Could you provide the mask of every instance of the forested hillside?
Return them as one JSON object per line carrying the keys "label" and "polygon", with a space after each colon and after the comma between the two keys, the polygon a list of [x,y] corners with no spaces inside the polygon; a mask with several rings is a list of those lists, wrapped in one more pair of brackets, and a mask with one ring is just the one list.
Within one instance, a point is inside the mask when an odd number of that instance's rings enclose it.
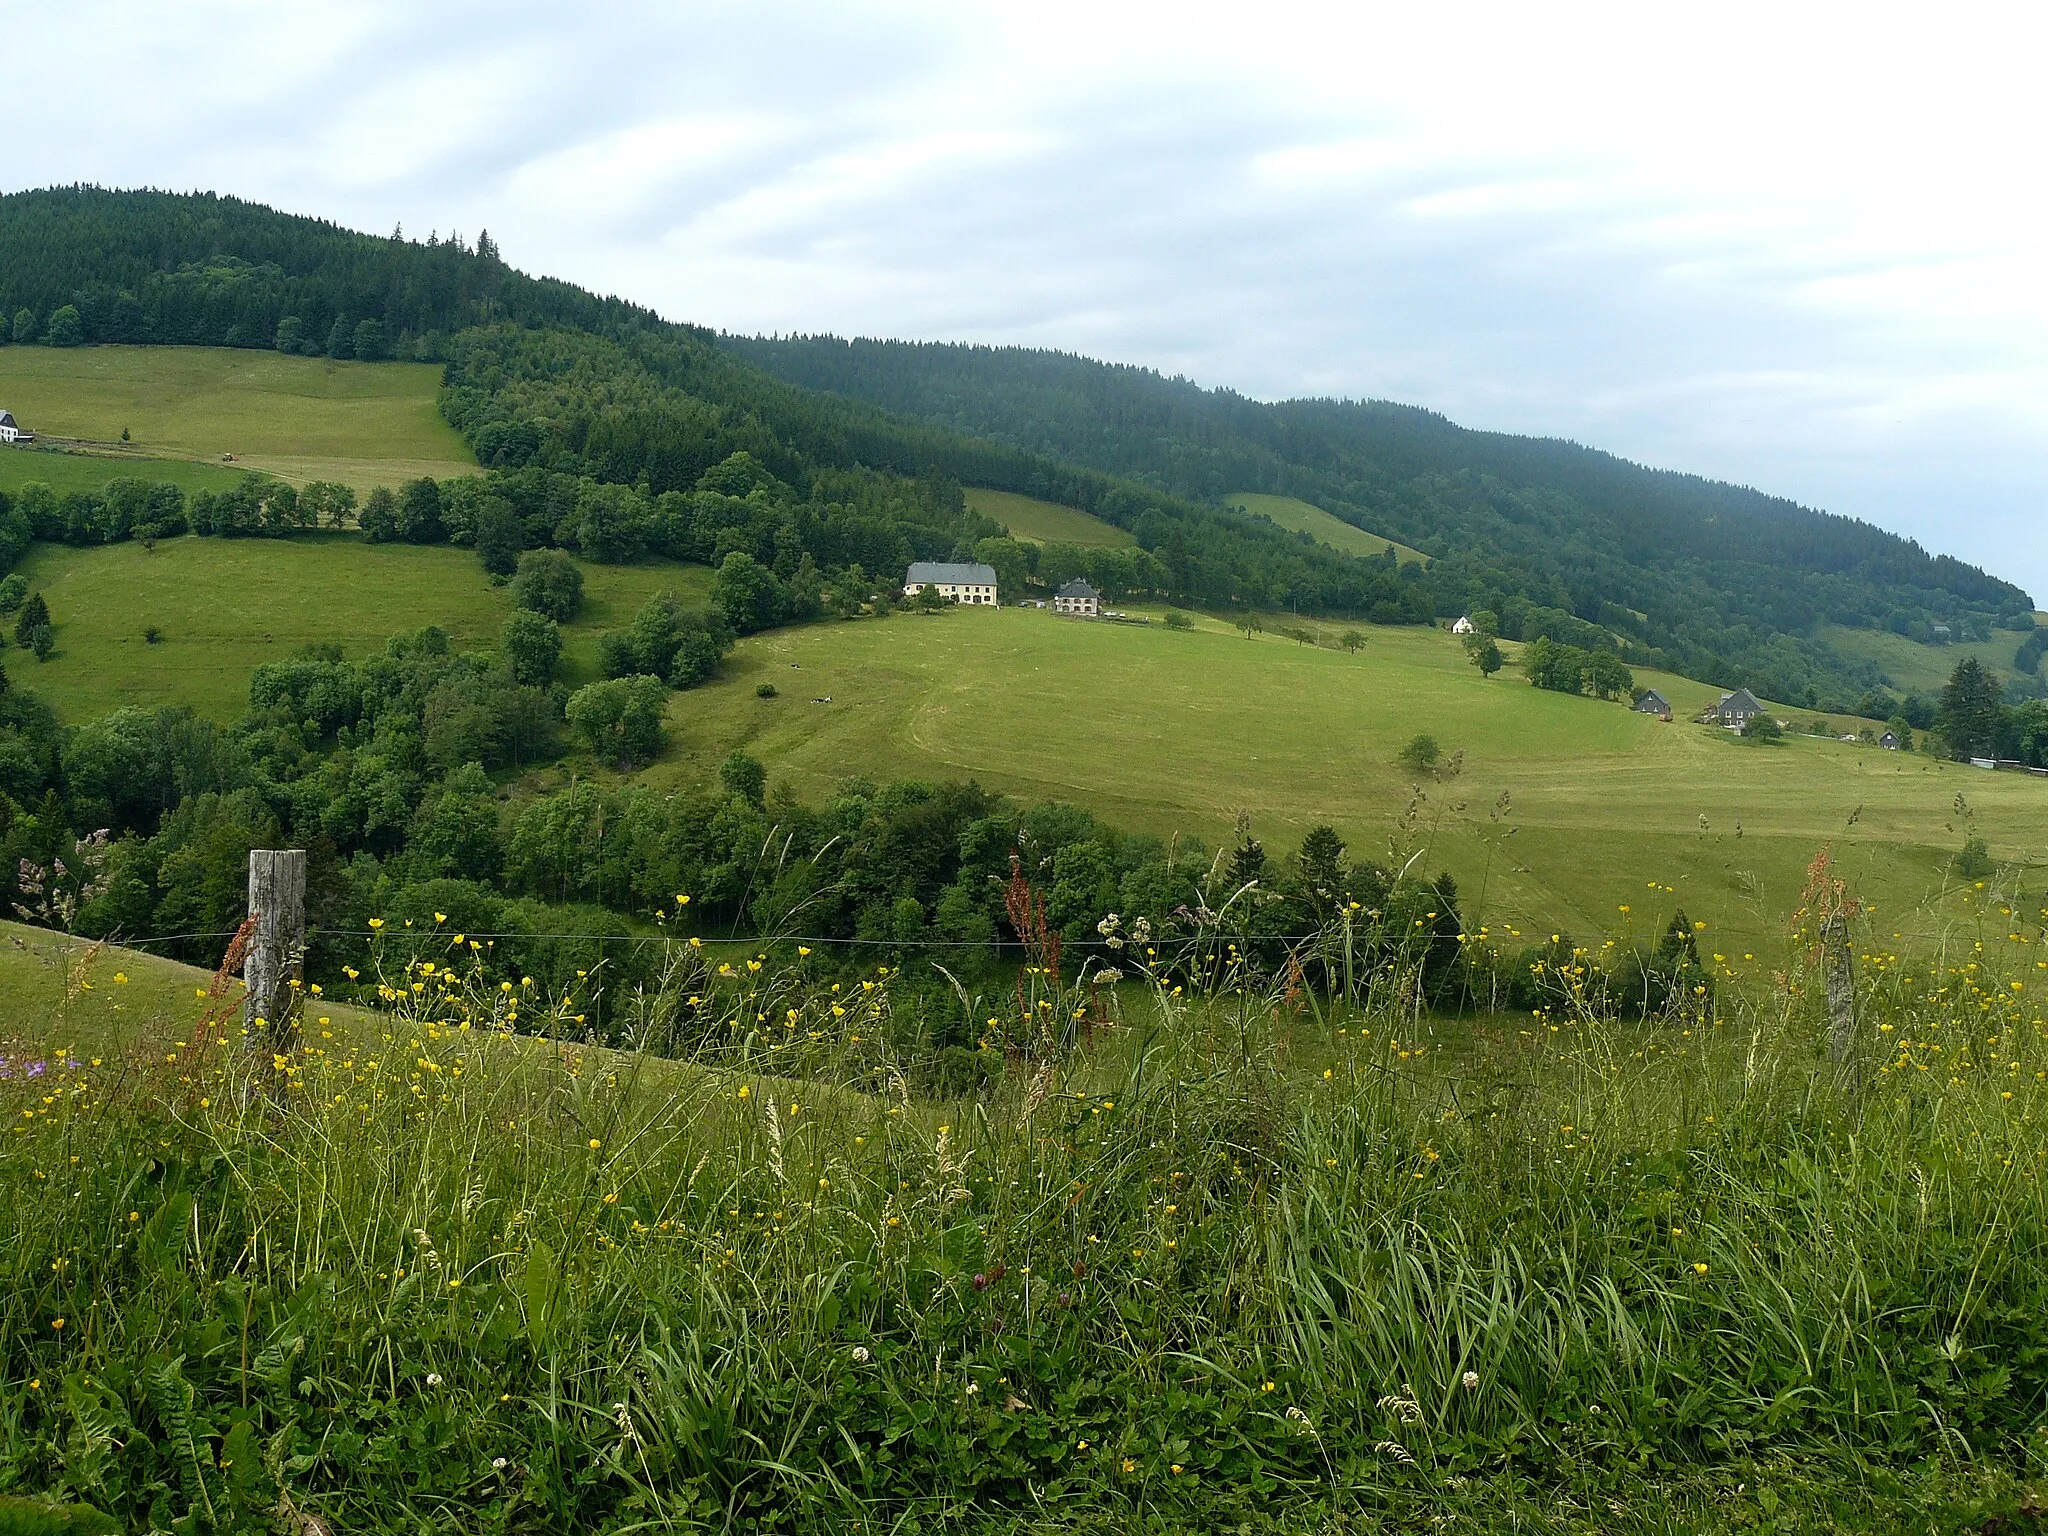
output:
{"label": "forested hillside", "polygon": [[[0,196],[0,340],[53,347],[115,342],[264,348],[340,358],[410,357],[447,363],[442,409],[490,471],[552,475],[549,509],[522,508],[523,541],[606,549],[610,559],[663,550],[712,563],[739,549],[788,578],[807,554],[818,569],[935,554],[987,559],[1009,572],[1062,571],[959,507],[960,486],[1002,489],[1080,508],[1132,534],[1142,554],[1104,563],[1116,596],[1415,623],[1487,608],[1506,637],[1617,649],[1629,660],[1820,707],[1855,708],[1883,678],[1876,662],[1846,656],[1818,636],[1823,621],[1933,640],[1942,624],[1958,639],[2032,629],[2032,599],[2011,585],[1867,525],[1731,486],[1642,468],[1572,444],[1469,432],[1426,412],[1380,403],[1297,401],[1274,405],[1064,355],[969,347],[724,338],[506,265],[491,242],[369,236],[224,197],[72,188]],[[1349,555],[1221,504],[1233,490],[1289,494],[1434,556],[1429,568]],[[781,486],[738,533],[703,522],[686,540],[661,498],[686,493],[740,452]],[[617,486],[608,506],[629,524],[620,540],[584,519],[564,538],[559,502]],[[848,516],[849,475],[867,475],[861,538],[816,537],[821,524]]]}
{"label": "forested hillside", "polygon": [[1140,588],[1183,602],[1354,614],[1386,622],[1428,622],[1445,604],[1425,581],[1332,553],[1264,523],[1049,458],[907,420],[870,406],[790,385],[718,348],[710,332],[664,321],[646,309],[512,270],[481,233],[474,244],[369,236],[224,197],[67,187],[0,197],[0,336],[25,344],[166,343],[267,348],[338,357],[449,360],[448,414],[491,469],[539,468],[659,494],[693,486],[704,471],[742,450],[805,492],[815,474],[868,468],[937,485],[981,484],[1076,505],[1131,531],[1156,558]]}
{"label": "forested hillside", "polygon": [[1642,658],[1728,685],[1742,679],[1779,698],[1828,697],[1863,671],[1812,637],[1821,620],[1932,639],[1938,622],[1960,638],[1987,638],[1996,625],[2031,631],[2033,600],[2013,585],[1858,520],[1814,511],[1753,490],[1640,466],[1573,443],[1466,430],[1431,412],[1384,402],[1293,400],[1270,405],[1141,369],[1039,350],[811,337],[772,341],[731,337],[726,347],[794,382],[855,397],[942,426],[1139,480],[1170,494],[1204,501],[1250,490],[1302,497],[1355,524],[1430,552],[1437,589],[1499,612],[1512,639],[1527,605],[1552,606],[1626,637]]}

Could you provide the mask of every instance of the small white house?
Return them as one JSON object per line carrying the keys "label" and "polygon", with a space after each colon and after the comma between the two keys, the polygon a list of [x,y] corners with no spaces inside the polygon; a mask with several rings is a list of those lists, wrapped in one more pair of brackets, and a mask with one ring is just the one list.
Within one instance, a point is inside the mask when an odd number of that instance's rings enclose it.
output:
{"label": "small white house", "polygon": [[1454,635],[1467,635],[1475,632],[1475,627],[1469,616],[1461,616],[1452,625],[1451,630]]}
{"label": "small white house", "polygon": [[1058,588],[1053,601],[1053,609],[1060,614],[1095,618],[1100,616],[1100,598],[1096,590],[1085,579],[1077,578]]}
{"label": "small white house", "polygon": [[959,604],[997,606],[997,574],[991,566],[978,563],[915,562],[908,568],[904,589],[905,597],[914,597],[928,586],[935,587],[942,595]]}
{"label": "small white house", "polygon": [[33,434],[22,428],[10,411],[0,408],[0,443],[30,442],[34,440]]}

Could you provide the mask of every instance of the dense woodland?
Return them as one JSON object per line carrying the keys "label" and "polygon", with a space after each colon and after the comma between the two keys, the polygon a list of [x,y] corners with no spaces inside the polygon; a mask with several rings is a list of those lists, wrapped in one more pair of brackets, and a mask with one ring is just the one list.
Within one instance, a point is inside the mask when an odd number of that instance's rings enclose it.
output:
{"label": "dense woodland", "polygon": [[794,382],[872,402],[931,423],[1144,482],[1174,496],[1212,500],[1239,490],[1300,496],[1357,525],[1432,554],[1438,592],[1501,613],[1507,638],[1522,638],[1509,616],[1521,604],[1563,610],[1618,637],[1630,659],[1797,702],[1851,701],[1850,681],[1875,679],[1813,637],[1819,620],[1931,639],[1934,623],[1983,639],[1997,626],[2031,631],[2033,600],[2014,586],[1864,523],[1701,477],[1651,470],[1572,443],[1464,430],[1434,413],[1385,402],[1295,400],[1268,405],[1144,369],[1025,349],[815,338],[725,340],[726,347]]}

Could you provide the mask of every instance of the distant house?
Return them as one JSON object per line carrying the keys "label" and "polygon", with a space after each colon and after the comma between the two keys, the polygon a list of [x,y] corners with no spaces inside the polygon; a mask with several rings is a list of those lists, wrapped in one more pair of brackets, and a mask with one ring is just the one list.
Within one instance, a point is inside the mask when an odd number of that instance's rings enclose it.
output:
{"label": "distant house", "polygon": [[1672,717],[1671,707],[1661,694],[1653,689],[1645,691],[1643,695],[1637,699],[1633,707],[1636,712],[1654,715],[1668,722]]}
{"label": "distant house", "polygon": [[1072,616],[1100,617],[1100,598],[1096,590],[1084,579],[1076,578],[1058,589],[1052,602],[1055,612]]}
{"label": "distant house", "polygon": [[904,587],[905,597],[915,596],[928,586],[936,588],[940,594],[959,604],[997,606],[997,574],[991,566],[978,563],[916,562],[909,566]]}
{"label": "distant house", "polygon": [[1878,745],[1885,750],[1898,750],[1900,746],[1899,736],[1891,730],[1887,730],[1878,737]]}
{"label": "distant house", "polygon": [[1451,630],[1454,635],[1467,635],[1475,632],[1475,628],[1469,616],[1461,616],[1452,625]]}
{"label": "distant house", "polygon": [[1933,643],[1942,644],[1947,644],[1951,641],[1952,635],[1950,626],[1943,624],[1936,624],[1932,626]]}
{"label": "distant house", "polygon": [[1711,717],[1726,728],[1739,731],[1745,728],[1752,719],[1765,713],[1765,709],[1747,688],[1741,688],[1723,696],[1711,713]]}
{"label": "distant house", "polygon": [[0,409],[0,443],[13,443],[34,441],[33,434],[22,428],[10,411]]}

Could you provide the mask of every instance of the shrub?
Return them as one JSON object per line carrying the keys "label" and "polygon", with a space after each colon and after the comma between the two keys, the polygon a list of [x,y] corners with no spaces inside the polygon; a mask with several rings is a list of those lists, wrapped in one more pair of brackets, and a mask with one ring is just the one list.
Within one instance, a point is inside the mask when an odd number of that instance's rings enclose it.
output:
{"label": "shrub", "polygon": [[775,684],[765,682],[757,686],[755,692],[757,697],[763,699],[771,699],[777,697],[779,691]]}
{"label": "shrub", "polygon": [[1985,878],[1992,872],[1993,865],[1990,857],[1986,840],[1981,836],[1973,834],[1967,837],[1955,860],[1956,871],[1963,878],[1973,880]]}
{"label": "shrub", "polygon": [[1163,624],[1166,629],[1176,631],[1189,631],[1194,628],[1193,621],[1189,615],[1179,610],[1169,610],[1164,617]]}
{"label": "shrub", "polygon": [[575,561],[559,550],[535,550],[520,557],[512,588],[514,599],[518,606],[541,613],[559,623],[570,622],[580,609],[583,598],[583,576]]}

